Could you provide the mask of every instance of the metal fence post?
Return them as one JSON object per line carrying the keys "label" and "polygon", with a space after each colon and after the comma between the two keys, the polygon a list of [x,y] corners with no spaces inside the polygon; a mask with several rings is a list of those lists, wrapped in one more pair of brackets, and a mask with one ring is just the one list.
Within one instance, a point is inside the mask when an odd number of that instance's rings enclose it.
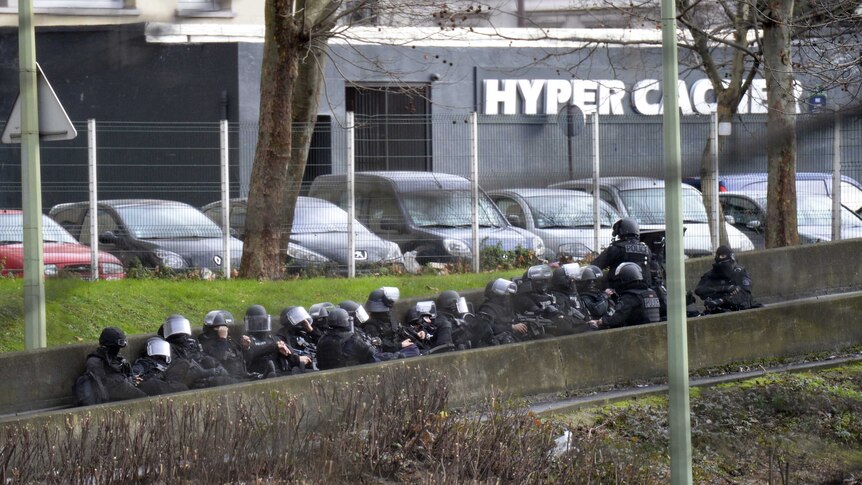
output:
{"label": "metal fence post", "polygon": [[470,134],[471,152],[471,201],[472,217],[471,226],[472,232],[471,236],[472,248],[472,271],[478,274],[481,270],[480,265],[479,228],[479,214],[478,167],[478,117],[476,112],[472,112],[470,116],[470,124],[471,130]]}
{"label": "metal fence post", "polygon": [[347,165],[347,192],[348,209],[347,234],[348,238],[347,243],[348,278],[355,278],[355,228],[354,226],[355,214],[355,131],[354,112],[346,112],[346,118],[347,136],[346,145],[347,157],[346,161]]}
{"label": "metal fence post", "polygon": [[229,129],[227,120],[221,120],[220,125],[220,156],[221,178],[221,212],[223,236],[223,244],[224,258],[223,262],[224,278],[230,279],[232,270],[231,265],[231,258],[232,254],[231,247],[230,216],[230,209],[229,204],[230,200],[229,185],[229,141],[228,137]]}
{"label": "metal fence post", "polygon": [[833,132],[833,166],[832,189],[832,240],[841,240],[841,211],[842,207],[841,200],[841,177],[842,173],[841,166],[841,132],[842,128],[841,113],[836,111]]}
{"label": "metal fence post", "polygon": [[90,236],[91,268],[91,280],[99,280],[99,271],[98,248],[99,244],[98,233],[97,180],[97,152],[96,119],[87,119],[88,145],[88,158],[89,182],[88,180],[90,228],[89,229]]}
{"label": "metal fence post", "polygon": [[712,135],[713,148],[712,167],[712,173],[714,178],[711,183],[711,191],[712,191],[710,208],[711,216],[711,225],[710,229],[711,235],[711,249],[716,252],[720,242],[719,223],[719,202],[718,198],[719,190],[719,173],[718,169],[719,147],[719,131],[718,126],[719,122],[717,109],[713,114],[711,131]]}
{"label": "metal fence post", "polygon": [[600,191],[599,187],[600,169],[600,144],[599,117],[598,108],[592,115],[593,119],[593,141],[594,145],[593,156],[593,216],[594,220],[593,243],[593,250],[597,253],[601,253],[600,242],[600,232],[601,228],[600,215]]}

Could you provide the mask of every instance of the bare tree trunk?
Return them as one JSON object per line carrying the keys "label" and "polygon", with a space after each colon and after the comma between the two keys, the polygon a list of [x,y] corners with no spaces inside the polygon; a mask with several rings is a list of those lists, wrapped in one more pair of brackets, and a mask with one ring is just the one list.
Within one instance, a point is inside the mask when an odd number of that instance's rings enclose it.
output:
{"label": "bare tree trunk", "polygon": [[772,248],[798,244],[796,201],[796,162],[795,101],[793,91],[793,70],[791,58],[791,22],[794,6],[794,0],[769,0],[763,13],[763,60],[767,89],[768,116],[767,123],[768,153],[768,187],[766,233],[766,248]]}
{"label": "bare tree trunk", "polygon": [[337,0],[307,2],[303,0],[267,0],[265,7],[266,16],[264,53],[262,61],[260,114],[258,142],[250,181],[245,244],[240,270],[241,278],[274,279],[282,277],[296,200],[300,189],[317,111],[322,73],[322,58],[325,54],[327,35],[335,24],[334,11],[338,4]]}

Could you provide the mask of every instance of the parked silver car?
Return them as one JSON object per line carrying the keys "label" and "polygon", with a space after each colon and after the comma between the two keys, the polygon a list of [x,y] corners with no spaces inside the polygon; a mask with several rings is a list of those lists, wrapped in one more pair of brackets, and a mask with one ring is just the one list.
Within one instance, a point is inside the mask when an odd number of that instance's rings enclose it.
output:
{"label": "parked silver car", "polygon": [[599,201],[599,216],[600,222],[599,247],[595,247],[593,197],[585,193],[560,189],[513,188],[487,192],[490,198],[494,201],[512,225],[529,231],[542,239],[545,246],[545,259],[552,261],[565,257],[579,260],[591,252],[599,253],[610,244],[612,236],[612,226],[620,217],[619,213],[604,201]]}
{"label": "parked silver car", "polygon": [[[289,266],[304,268],[315,265],[334,264],[346,268],[348,261],[348,213],[335,205],[322,199],[299,196],[297,200],[287,254]],[[403,264],[403,256],[397,244],[384,240],[372,233],[360,223],[354,220],[355,247],[354,259],[357,266],[379,264]],[[247,206],[247,198],[234,198],[229,203],[230,212],[229,219],[231,228],[240,238],[244,237]],[[217,224],[221,225],[221,200],[203,206],[202,211]]]}
{"label": "parked silver car", "polygon": [[[767,196],[766,192],[724,192],[718,195],[725,216],[732,218],[732,223],[749,237],[757,248],[765,248],[764,232],[766,227],[766,216]],[[797,227],[801,243],[813,243],[832,240],[832,198],[821,194],[797,193]],[[862,238],[862,218],[847,207],[841,205],[841,239]]]}
{"label": "parked silver car", "polygon": [[[641,229],[663,229],[665,225],[665,190],[664,180],[644,177],[604,177],[599,180],[600,198],[611,205],[623,216],[633,217],[639,222]],[[701,193],[689,185],[682,183],[682,210],[684,231],[684,253],[690,257],[712,255],[711,239],[707,215]],[[754,246],[749,238],[732,225],[725,223],[730,245],[735,252],[753,250]],[[593,179],[581,179],[561,182],[553,184],[548,188],[560,188],[592,193]]]}

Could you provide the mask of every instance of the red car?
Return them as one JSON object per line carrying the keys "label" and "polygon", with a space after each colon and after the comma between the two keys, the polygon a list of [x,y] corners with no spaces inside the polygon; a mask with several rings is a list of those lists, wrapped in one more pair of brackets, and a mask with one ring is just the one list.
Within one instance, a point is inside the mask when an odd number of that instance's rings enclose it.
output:
{"label": "red car", "polygon": [[[90,279],[91,271],[90,247],[78,243],[67,230],[48,217],[43,215],[42,220],[44,273],[49,277],[63,273]],[[0,275],[23,276],[23,213],[19,210],[0,210]],[[126,275],[123,266],[117,258],[109,253],[100,251],[98,256],[99,264],[99,278],[107,280],[123,279]]]}

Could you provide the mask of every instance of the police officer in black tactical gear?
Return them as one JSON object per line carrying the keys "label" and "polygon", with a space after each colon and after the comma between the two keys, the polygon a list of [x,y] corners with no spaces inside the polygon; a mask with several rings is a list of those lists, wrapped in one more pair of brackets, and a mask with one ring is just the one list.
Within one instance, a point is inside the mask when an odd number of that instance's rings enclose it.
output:
{"label": "police officer in black tactical gear", "polygon": [[275,337],[281,340],[296,354],[302,356],[308,356],[311,360],[311,367],[316,370],[316,345],[322,335],[320,331],[313,326],[313,317],[301,306],[293,306],[283,309],[280,315],[281,328],[276,332]]}
{"label": "police officer in black tactical gear", "polygon": [[328,312],[327,323],[328,329],[318,342],[317,349],[317,365],[320,370],[324,370],[401,358],[406,356],[400,352],[396,353],[379,352],[376,347],[358,335],[354,330],[354,325],[348,312],[342,308],[335,308]]}
{"label": "police officer in black tactical gear", "polygon": [[403,339],[399,332],[401,324],[392,318],[391,309],[400,296],[400,290],[395,287],[382,287],[372,291],[369,295],[365,307],[369,314],[369,319],[363,323],[362,330],[370,337],[379,338],[381,351],[389,352],[401,351]]}
{"label": "police officer in black tactical gear", "polygon": [[605,316],[613,313],[613,303],[606,292],[602,290],[601,285],[598,283],[602,277],[602,272],[597,266],[588,266],[581,269],[575,284],[588,320],[598,320]]}
{"label": "police officer in black tactical gear", "polygon": [[530,267],[521,278],[517,292],[513,299],[514,310],[519,320],[528,326],[528,334],[515,337],[521,339],[529,339],[544,338],[552,336],[568,335],[574,332],[574,321],[562,312],[555,298],[549,291],[550,283],[553,277],[553,271],[550,266],[543,264]]}
{"label": "police officer in black tactical gear", "polygon": [[312,325],[315,330],[320,333],[321,337],[325,333],[328,328],[327,320],[328,312],[335,308],[334,304],[330,302],[321,302],[313,304],[309,307],[308,312],[312,318]]}
{"label": "police officer in black tactical gear", "polygon": [[247,309],[244,319],[246,334],[249,338],[249,348],[244,352],[249,371],[262,374],[268,378],[302,372],[312,367],[312,359],[307,356],[300,356],[292,352],[286,343],[271,334],[272,328],[271,317],[262,305],[252,305]]}
{"label": "police officer in black tactical gear", "polygon": [[[386,355],[390,353],[382,348],[383,343],[380,337],[369,335],[366,331],[366,323],[370,320],[370,316],[362,305],[352,300],[346,300],[339,303],[338,307],[347,311],[352,323],[354,332],[357,336],[373,346],[382,355]],[[419,349],[411,339],[405,339],[400,341],[400,348],[396,351],[403,357],[412,357],[420,355]]]}
{"label": "police officer in black tactical gear", "polygon": [[590,322],[590,328],[594,330],[651,323],[660,321],[660,303],[656,292],[648,286],[644,280],[641,267],[634,263],[626,262],[617,267],[615,278],[618,282],[617,287],[618,300],[613,314]]}
{"label": "police officer in black tactical gear", "polygon": [[175,314],[168,316],[159,331],[171,345],[172,359],[172,365],[182,370],[184,376],[183,383],[190,388],[200,388],[231,384],[237,382],[217,360],[205,354],[201,345],[192,335],[190,321],[182,315]]}
{"label": "police officer in black tactical gear", "polygon": [[746,270],[737,264],[732,250],[726,246],[722,245],[717,248],[713,268],[703,275],[694,291],[696,295],[704,301],[705,314],[711,314],[748,309],[759,305],[754,302],[752,296],[752,281]]}
{"label": "police officer in black tactical gear", "polygon": [[438,319],[446,319],[451,322],[452,334],[452,339],[457,350],[463,350],[493,345],[493,330],[487,321],[476,317],[466,299],[454,290],[445,290],[439,294],[436,300],[436,305],[438,312]]}
{"label": "police officer in black tactical gear", "polygon": [[516,341],[515,335],[524,336],[529,332],[526,324],[517,322],[515,318],[515,313],[511,297],[517,292],[517,285],[512,281],[503,278],[499,278],[486,284],[484,292],[484,300],[477,310],[477,316],[486,320],[494,332],[494,339],[497,344],[511,343]]}
{"label": "police officer in black tactical gear", "polygon": [[446,317],[438,320],[439,316],[436,309],[436,304],[432,301],[420,301],[409,309],[405,318],[407,328],[412,329],[411,340],[417,339],[417,346],[425,353],[437,353],[457,350],[452,338],[452,322]]}
{"label": "police officer in black tactical gear", "polygon": [[240,380],[255,380],[263,378],[262,374],[248,371],[245,358],[245,352],[250,346],[250,337],[243,335],[239,341],[231,336],[229,332],[229,326],[235,322],[231,313],[223,310],[214,310],[207,313],[203,320],[203,329],[198,338],[204,353],[219,362],[228,372],[231,377]]}
{"label": "police officer in black tactical gear", "polygon": [[648,286],[652,287],[651,266],[652,254],[648,246],[640,240],[640,231],[638,222],[632,217],[624,217],[613,225],[612,234],[615,239],[592,263],[601,269],[607,268],[609,277],[606,283],[615,289],[617,282],[615,278],[617,266],[625,262],[630,262],[639,266],[644,276],[644,280]]}
{"label": "police officer in black tactical gear", "polygon": [[583,269],[577,263],[568,263],[554,269],[549,290],[561,312],[571,320],[572,329],[572,333],[578,333],[588,330],[586,311],[578,293],[576,283]]}
{"label": "police officer in black tactical gear", "polygon": [[172,366],[171,350],[170,343],[158,336],[148,339],[143,355],[137,359],[132,366],[132,373],[139,381],[137,387],[149,396],[158,395],[189,390],[183,382],[183,376],[178,372],[178,368]]}
{"label": "police officer in black tactical gear", "polygon": [[98,382],[107,394],[104,398],[110,401],[115,401],[146,397],[146,393],[136,387],[140,380],[133,377],[131,366],[127,360],[119,354],[120,350],[128,345],[126,336],[121,329],[114,327],[107,327],[102,330],[99,340],[99,347],[92,353],[88,355],[85,365],[85,372],[91,374]]}

